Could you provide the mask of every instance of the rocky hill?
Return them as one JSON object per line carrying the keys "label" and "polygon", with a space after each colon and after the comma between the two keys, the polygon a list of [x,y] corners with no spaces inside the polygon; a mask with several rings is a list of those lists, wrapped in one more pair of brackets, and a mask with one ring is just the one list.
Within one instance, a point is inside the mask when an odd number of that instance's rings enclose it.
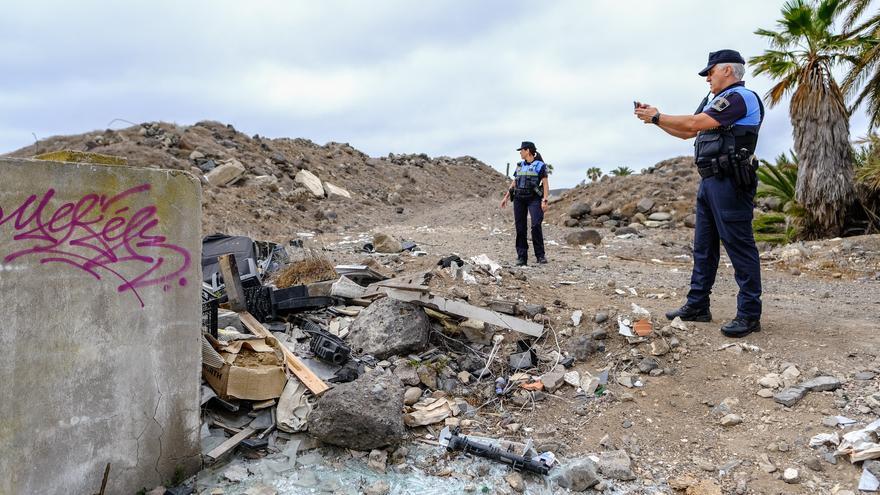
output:
{"label": "rocky hill", "polygon": [[[13,152],[8,156],[27,157],[62,150],[84,151],[124,157],[130,166],[189,170],[203,178],[202,228],[204,233],[221,232],[283,242],[299,231],[349,231],[367,230],[378,222],[400,220],[413,211],[438,207],[454,209],[461,199],[502,195],[506,180],[502,174],[469,155],[456,158],[390,154],[384,157],[371,157],[347,144],[331,142],[322,146],[305,139],[271,138],[244,135],[232,126],[212,121],[202,121],[189,127],[162,122],[142,123],[124,129],[97,131],[77,135],[51,137]],[[217,176],[219,167],[235,169],[228,184]],[[308,187],[316,184],[326,191],[312,192]]]}

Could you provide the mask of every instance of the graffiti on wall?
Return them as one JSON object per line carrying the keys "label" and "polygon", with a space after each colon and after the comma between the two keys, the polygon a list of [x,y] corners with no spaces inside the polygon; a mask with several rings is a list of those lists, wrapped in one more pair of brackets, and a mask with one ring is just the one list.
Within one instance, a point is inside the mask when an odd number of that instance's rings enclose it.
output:
{"label": "graffiti on wall", "polygon": [[[166,291],[176,286],[185,286],[188,280],[183,276],[191,265],[191,256],[189,251],[168,241],[165,236],[153,233],[160,223],[155,204],[149,203],[150,184],[144,183],[111,196],[103,194],[92,193],[62,204],[52,201],[56,194],[56,189],[49,189],[42,193],[30,195],[19,204],[0,208],[0,240],[11,232],[12,252],[0,254],[4,263],[9,263],[21,258],[35,257],[41,263],[61,263],[77,268],[100,280],[107,276],[116,278],[120,283],[117,288],[118,293],[130,292],[144,306],[139,289],[160,286]],[[133,207],[146,202],[146,206]]]}

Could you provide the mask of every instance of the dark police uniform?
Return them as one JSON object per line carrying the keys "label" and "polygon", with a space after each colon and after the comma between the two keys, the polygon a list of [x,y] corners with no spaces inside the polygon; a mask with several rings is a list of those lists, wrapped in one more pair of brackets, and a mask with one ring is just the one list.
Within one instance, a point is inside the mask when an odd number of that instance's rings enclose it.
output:
{"label": "dark police uniform", "polygon": [[544,213],[541,207],[543,192],[541,180],[547,177],[547,166],[540,160],[536,159],[529,163],[521,161],[514,172],[515,187],[513,197],[513,208],[516,232],[516,250],[518,259],[522,261],[527,260],[528,244],[526,228],[527,214],[531,216],[531,235],[535,256],[539,261],[545,258],[545,254],[542,229],[542,224]]}
{"label": "dark police uniform", "polygon": [[[695,143],[695,159],[702,178],[697,195],[694,246],[694,266],[687,301],[688,307],[708,310],[711,290],[715,279],[720,257],[719,243],[723,243],[733,266],[739,290],[737,301],[737,319],[746,319],[750,326],[743,334],[760,329],[759,320],[762,312],[760,263],[752,228],[754,197],[757,184],[754,154],[764,113],[763,105],[757,94],[745,88],[743,82],[737,82],[720,92],[696,111],[705,113],[720,123],[722,127],[700,132]],[[732,328],[738,328],[734,320]]]}

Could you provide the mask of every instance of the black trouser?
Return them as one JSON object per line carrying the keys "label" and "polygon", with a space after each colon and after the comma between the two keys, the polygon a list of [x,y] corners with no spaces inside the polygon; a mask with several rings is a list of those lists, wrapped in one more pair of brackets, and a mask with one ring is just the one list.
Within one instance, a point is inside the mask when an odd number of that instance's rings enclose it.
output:
{"label": "black trouser", "polygon": [[531,216],[531,235],[536,258],[541,258],[545,257],[542,228],[542,224],[544,213],[541,207],[541,197],[536,195],[524,198],[515,197],[513,201],[513,207],[516,230],[516,245],[517,257],[520,259],[527,259],[528,255],[528,243],[526,227],[527,218],[527,214]]}

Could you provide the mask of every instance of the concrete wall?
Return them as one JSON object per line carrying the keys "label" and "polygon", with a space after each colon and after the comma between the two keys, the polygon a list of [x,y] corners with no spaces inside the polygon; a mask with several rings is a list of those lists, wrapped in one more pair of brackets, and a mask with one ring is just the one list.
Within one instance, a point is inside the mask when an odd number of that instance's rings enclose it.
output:
{"label": "concrete wall", "polygon": [[106,464],[111,464],[107,494],[131,494],[171,479],[177,469],[190,474],[199,463],[200,311],[200,188],[197,180],[182,172],[114,166],[0,159],[0,460],[0,494],[97,494]]}

